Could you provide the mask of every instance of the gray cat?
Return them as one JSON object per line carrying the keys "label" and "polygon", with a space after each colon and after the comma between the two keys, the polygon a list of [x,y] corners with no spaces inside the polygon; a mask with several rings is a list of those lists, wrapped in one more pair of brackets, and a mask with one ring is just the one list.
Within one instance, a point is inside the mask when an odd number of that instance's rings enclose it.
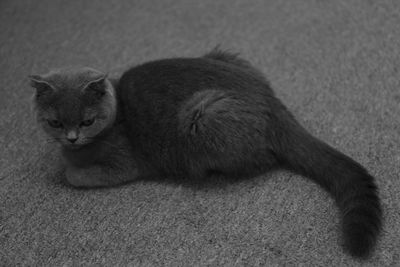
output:
{"label": "gray cat", "polygon": [[[331,193],[341,211],[345,248],[356,257],[368,256],[375,243],[381,227],[381,207],[374,179],[360,164],[309,134],[299,123],[275,95],[264,76],[247,62],[233,54],[220,51],[216,49],[202,57],[194,58],[177,58],[153,61],[132,68],[123,74],[117,85],[113,86],[103,73],[90,69],[66,70],[50,73],[44,76],[31,76],[32,84],[38,91],[35,99],[39,121],[44,130],[63,145],[63,154],[67,162],[66,178],[72,185],[89,187],[113,185],[135,179],[144,174],[199,179],[215,174],[231,177],[255,176],[276,167],[286,168],[309,178]],[[118,123],[118,117],[123,119]]]}

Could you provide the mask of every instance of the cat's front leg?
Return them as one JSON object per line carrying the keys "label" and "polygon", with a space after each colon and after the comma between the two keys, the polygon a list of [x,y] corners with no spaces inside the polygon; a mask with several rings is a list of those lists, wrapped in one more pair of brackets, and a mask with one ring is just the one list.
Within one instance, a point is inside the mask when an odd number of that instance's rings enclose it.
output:
{"label": "cat's front leg", "polygon": [[128,170],[123,172],[119,170],[109,168],[99,165],[94,165],[89,167],[81,168],[73,166],[67,166],[66,171],[66,178],[69,184],[75,187],[84,187],[88,188],[93,187],[102,187],[113,186],[125,183],[134,180],[140,175],[137,169]]}

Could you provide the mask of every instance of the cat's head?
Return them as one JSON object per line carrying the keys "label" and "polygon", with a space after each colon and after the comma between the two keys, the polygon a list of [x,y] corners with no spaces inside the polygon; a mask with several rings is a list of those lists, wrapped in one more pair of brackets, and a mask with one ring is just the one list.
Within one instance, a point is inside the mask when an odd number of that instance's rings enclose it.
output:
{"label": "cat's head", "polygon": [[115,91],[111,82],[107,79],[107,75],[99,71],[87,67],[83,68],[66,68],[53,71],[43,75],[29,75],[31,86],[37,90],[33,99],[34,108],[37,120],[42,129],[53,139],[57,141],[67,148],[78,148],[93,141],[95,137],[105,130],[112,126],[116,118],[117,106]]}

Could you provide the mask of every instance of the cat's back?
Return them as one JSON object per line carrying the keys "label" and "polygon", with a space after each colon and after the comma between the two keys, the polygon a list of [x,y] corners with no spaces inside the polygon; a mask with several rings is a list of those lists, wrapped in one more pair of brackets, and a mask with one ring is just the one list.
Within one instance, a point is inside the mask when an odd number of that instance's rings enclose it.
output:
{"label": "cat's back", "polygon": [[[190,103],[192,98],[196,98],[196,93],[208,90],[219,91],[216,95],[227,94],[242,100],[246,99],[250,106],[258,102],[266,103],[275,101],[274,95],[266,80],[259,74],[249,69],[226,62],[203,57],[197,58],[175,58],[152,61],[132,68],[122,75],[117,90],[128,124],[132,127],[146,135],[150,135],[156,139],[166,135],[165,131],[173,131],[170,129],[176,128],[178,114],[185,103]],[[159,134],[156,138],[155,131]]]}
{"label": "cat's back", "polygon": [[208,90],[219,91],[213,97],[223,94],[245,101],[252,106],[258,103],[268,104],[276,101],[274,95],[267,81],[258,73],[247,67],[242,67],[231,63],[204,57],[197,58],[179,58],[165,59],[148,62],[132,68],[124,73],[119,82],[117,90],[121,105],[131,131],[140,132],[144,135],[153,137],[155,139],[167,135],[166,131],[176,128],[178,114],[185,104],[192,103],[191,99],[196,98],[196,93]]}
{"label": "cat's back", "polygon": [[197,58],[177,58],[158,60],[146,63],[132,68],[123,74],[120,80],[119,89],[121,96],[124,101],[136,101],[132,98],[140,98],[140,101],[149,100],[157,100],[159,97],[165,100],[169,100],[175,102],[183,101],[189,97],[195,92],[208,89],[216,89],[226,91],[235,91],[250,94],[254,93],[273,94],[266,80],[248,69],[225,62],[201,57]]}

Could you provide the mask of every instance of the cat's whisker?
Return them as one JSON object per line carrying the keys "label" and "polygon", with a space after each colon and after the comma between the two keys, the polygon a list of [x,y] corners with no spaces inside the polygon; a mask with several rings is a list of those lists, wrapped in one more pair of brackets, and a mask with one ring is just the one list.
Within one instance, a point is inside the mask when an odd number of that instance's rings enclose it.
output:
{"label": "cat's whisker", "polygon": [[54,140],[50,140],[46,142],[49,144],[53,144],[60,143]]}

